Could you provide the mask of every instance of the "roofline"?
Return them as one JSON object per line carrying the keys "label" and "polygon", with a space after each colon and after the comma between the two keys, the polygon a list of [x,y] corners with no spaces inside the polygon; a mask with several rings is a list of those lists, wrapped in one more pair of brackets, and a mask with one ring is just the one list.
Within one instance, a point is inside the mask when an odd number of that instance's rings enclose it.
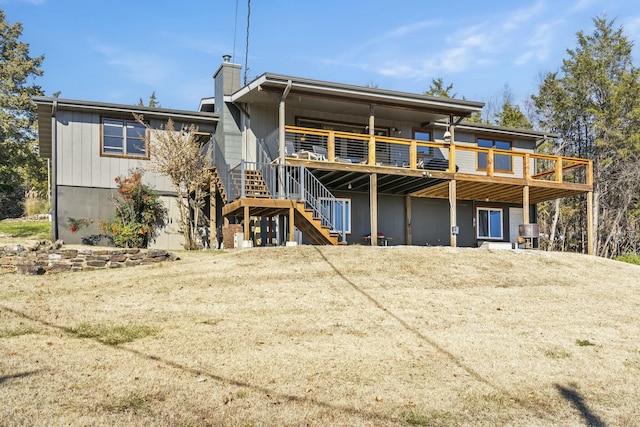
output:
{"label": "roofline", "polygon": [[291,81],[292,90],[309,89],[319,90],[329,94],[350,97],[374,104],[407,104],[419,105],[424,108],[432,108],[442,111],[449,111],[453,114],[467,116],[474,112],[480,112],[485,103],[472,101],[426,95],[353,85],[269,73],[265,73],[231,95],[234,102],[247,93],[257,89],[262,85],[270,83],[280,86],[284,89]]}
{"label": "roofline", "polygon": [[60,98],[40,96],[33,96],[32,99],[36,104],[53,106],[55,100],[57,109],[74,108],[97,112],[108,112],[131,113],[141,114],[148,118],[161,118],[184,119],[215,123],[219,122],[219,116],[214,113],[195,111],[173,109],[157,108],[134,105],[118,104]]}

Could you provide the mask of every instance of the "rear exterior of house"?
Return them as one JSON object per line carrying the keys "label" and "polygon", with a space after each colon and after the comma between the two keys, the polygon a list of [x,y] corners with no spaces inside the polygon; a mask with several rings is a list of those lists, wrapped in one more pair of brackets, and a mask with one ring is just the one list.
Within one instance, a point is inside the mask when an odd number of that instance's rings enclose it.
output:
{"label": "rear exterior of house", "polygon": [[[475,247],[487,242],[519,243],[535,247],[536,239],[536,203],[579,194],[587,194],[586,209],[590,209],[591,165],[589,160],[536,154],[536,146],[546,139],[555,136],[533,131],[503,128],[464,121],[472,114],[481,110],[481,103],[382,90],[266,73],[242,88],[239,83],[240,66],[225,61],[216,73],[216,111],[220,116],[221,123],[212,142],[217,171],[228,178],[218,180],[218,188],[224,193],[222,213],[227,221],[245,224],[244,238],[248,245],[280,242],[326,244],[446,245]],[[328,228],[330,237],[317,237],[317,228]],[[321,220],[311,227],[304,211]],[[235,139],[229,141],[229,130]]]}
{"label": "rear exterior of house", "polygon": [[[37,99],[41,129],[41,153],[50,155],[54,165],[54,212],[59,236],[68,242],[78,238],[63,226],[69,217],[103,217],[113,210],[109,200],[115,186],[114,178],[148,162],[149,147],[127,154],[127,130],[133,111],[144,114],[156,128],[171,117],[178,123],[195,123],[204,134],[212,134],[207,146],[213,172],[209,210],[211,218],[210,245],[231,247],[240,230],[244,246],[282,244],[361,244],[478,246],[485,242],[517,243],[524,236],[526,245],[535,246],[536,203],[586,193],[586,210],[591,209],[591,161],[535,153],[537,144],[554,135],[471,123],[464,120],[482,109],[482,103],[406,93],[265,73],[243,87],[240,82],[241,67],[226,58],[214,75],[216,97],[203,99],[199,112],[173,111],[43,98]],[[165,177],[150,175],[145,178],[162,194],[169,206],[174,195]],[[155,244],[168,249],[180,244],[179,231],[167,228]],[[126,137],[111,144],[108,136],[118,134],[118,128]]]}

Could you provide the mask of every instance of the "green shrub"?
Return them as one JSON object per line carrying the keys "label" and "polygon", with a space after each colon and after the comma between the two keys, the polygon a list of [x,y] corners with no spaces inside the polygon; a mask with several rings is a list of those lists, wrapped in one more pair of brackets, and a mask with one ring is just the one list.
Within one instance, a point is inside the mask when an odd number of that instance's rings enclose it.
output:
{"label": "green shrub", "polygon": [[107,236],[111,238],[117,247],[127,247],[144,248],[155,239],[161,227],[165,226],[166,210],[159,199],[159,195],[148,185],[142,183],[143,172],[135,169],[128,177],[120,176],[114,179],[118,186],[118,196],[114,201],[116,212],[114,216],[101,222],[100,226]]}
{"label": "green shrub", "polygon": [[640,255],[628,253],[617,257],[616,260],[624,262],[633,264],[640,265]]}

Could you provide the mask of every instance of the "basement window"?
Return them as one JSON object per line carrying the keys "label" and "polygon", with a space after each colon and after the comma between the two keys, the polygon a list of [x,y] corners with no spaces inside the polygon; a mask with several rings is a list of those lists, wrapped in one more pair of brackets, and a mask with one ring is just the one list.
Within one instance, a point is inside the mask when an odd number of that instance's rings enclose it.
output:
{"label": "basement window", "polygon": [[325,198],[318,198],[323,211],[322,225],[325,226],[332,225],[331,232],[342,232],[343,225],[344,223],[344,229],[346,234],[351,234],[351,199],[345,198],[337,198],[333,199]]}
{"label": "basement window", "polygon": [[491,208],[482,207],[477,208],[476,219],[477,239],[499,240],[503,240],[503,210],[500,208]]}
{"label": "basement window", "polygon": [[141,158],[149,159],[148,149],[146,141],[146,134],[147,130],[145,126],[137,122],[133,121],[110,119],[103,119],[102,124],[102,141],[101,154],[105,156]]}

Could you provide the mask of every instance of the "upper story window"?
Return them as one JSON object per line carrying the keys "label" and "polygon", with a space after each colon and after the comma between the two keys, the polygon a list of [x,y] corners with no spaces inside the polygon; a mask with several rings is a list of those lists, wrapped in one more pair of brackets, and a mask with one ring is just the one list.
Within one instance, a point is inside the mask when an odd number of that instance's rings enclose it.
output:
{"label": "upper story window", "polygon": [[148,148],[146,141],[146,127],[138,122],[112,119],[103,119],[102,124],[102,147],[101,154],[107,156],[149,158]]}
{"label": "upper story window", "polygon": [[[477,141],[478,147],[486,148],[490,148],[502,150],[512,150],[512,141],[509,141],[485,138],[478,138]],[[494,154],[494,170],[502,172],[513,172],[512,161],[512,156],[498,154]],[[487,170],[487,153],[478,153],[477,158],[477,168],[480,170]]]}
{"label": "upper story window", "polygon": [[[422,129],[413,129],[413,139],[420,141],[433,141],[432,137],[432,133],[430,130]],[[417,160],[419,164],[421,160],[427,157],[433,157],[433,148],[424,146],[417,146]]]}

